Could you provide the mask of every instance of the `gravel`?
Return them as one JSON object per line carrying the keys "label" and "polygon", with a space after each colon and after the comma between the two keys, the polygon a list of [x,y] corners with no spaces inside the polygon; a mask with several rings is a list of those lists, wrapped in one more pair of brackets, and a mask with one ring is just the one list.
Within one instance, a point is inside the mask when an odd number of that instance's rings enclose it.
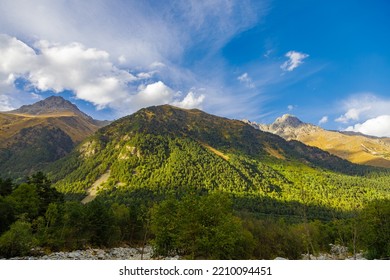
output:
{"label": "gravel", "polygon": [[[11,258],[14,260],[139,260],[143,259],[144,260],[161,259],[153,256],[153,251],[150,246],[146,246],[142,255],[142,248],[138,248],[122,247],[106,249],[96,249],[78,250],[70,252],[55,252],[47,255],[37,256],[32,256]],[[175,256],[173,257],[168,257],[163,259],[170,260],[175,260],[179,259],[179,256]]]}

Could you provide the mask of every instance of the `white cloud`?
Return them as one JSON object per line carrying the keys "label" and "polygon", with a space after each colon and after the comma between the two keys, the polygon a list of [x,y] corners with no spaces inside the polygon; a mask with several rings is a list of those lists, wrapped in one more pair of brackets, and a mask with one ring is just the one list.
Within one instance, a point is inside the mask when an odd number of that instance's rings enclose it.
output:
{"label": "white cloud", "polygon": [[328,116],[324,116],[319,120],[318,124],[319,122],[319,125],[324,124],[328,122]]}
{"label": "white cloud", "polygon": [[159,80],[158,82],[154,83],[144,86],[145,85],[140,86],[137,94],[133,96],[129,103],[132,104],[137,104],[138,106],[145,107],[155,105],[172,104],[172,105],[187,109],[196,108],[200,108],[205,98],[204,94],[197,95],[194,91],[190,91],[184,98],[181,98],[181,94],[176,92]]}
{"label": "white cloud", "polygon": [[104,51],[86,47],[79,43],[72,43],[67,45],[53,44],[46,41],[40,41],[35,44],[36,52],[30,47],[21,41],[5,35],[0,35],[0,87],[3,91],[1,95],[0,110],[8,110],[13,108],[10,101],[10,94],[16,91],[14,83],[17,78],[21,77],[30,82],[32,86],[41,91],[50,90],[59,93],[65,90],[70,90],[74,92],[76,98],[91,102],[99,109],[106,107],[110,107],[125,113],[129,113],[143,107],[165,104],[176,104],[187,108],[200,106],[204,99],[204,95],[196,96],[191,92],[180,100],[174,90],[170,88],[161,81],[155,82],[145,85],[137,86],[142,80],[151,78],[156,71],[138,73],[135,77],[127,71],[117,68],[110,60],[109,54]]}
{"label": "white cloud", "polygon": [[77,43],[73,43],[66,45],[52,44],[46,41],[40,41],[35,44],[36,52],[30,47],[21,41],[8,36],[2,35],[0,42],[0,71],[9,77],[13,77],[12,82],[18,77],[22,77],[30,81],[33,86],[39,90],[44,91],[51,90],[58,93],[66,89],[73,90],[77,98],[91,102],[100,108],[104,107],[125,96],[125,90],[128,83],[138,79],[126,71],[117,68],[111,63],[107,52],[95,49],[85,47],[81,44]]}
{"label": "white cloud", "polygon": [[158,61],[154,61],[156,62],[151,63],[149,67],[152,69],[158,68],[162,68],[166,66],[164,63]]}
{"label": "white cloud", "polygon": [[118,57],[118,60],[119,64],[123,64],[122,65],[126,64],[126,60],[127,61],[125,56],[123,55],[122,55]]}
{"label": "white cloud", "polygon": [[349,126],[346,130],[346,131],[350,131],[359,132],[367,135],[371,135],[381,137],[390,137],[390,115],[382,115],[375,118],[370,119],[362,123],[359,123],[352,126]]}
{"label": "white cloud", "polygon": [[185,97],[182,101],[176,102],[173,103],[173,105],[187,109],[197,108],[201,108],[201,106],[205,98],[205,95],[203,94],[197,95],[192,91],[190,91]]}
{"label": "white cloud", "polygon": [[370,109],[370,107],[367,107],[363,108],[353,108],[349,109],[346,113],[340,116],[339,118],[335,119],[336,122],[347,123],[350,121],[358,121],[361,113]]}
{"label": "white cloud", "polygon": [[10,103],[11,103],[8,96],[4,95],[0,95],[0,111],[8,111],[14,109],[14,107],[12,107]]}
{"label": "white cloud", "polygon": [[144,80],[153,78],[155,75],[156,74],[160,72],[157,70],[153,70],[155,71],[143,72],[137,73],[136,76],[137,78],[142,79]]}
{"label": "white cloud", "polygon": [[[5,33],[18,38],[17,43],[28,49],[34,59],[26,59],[26,56],[20,56],[26,61],[24,69],[13,69],[13,75],[0,73],[0,92],[16,92],[13,82],[15,78],[24,77],[36,87],[42,90],[46,88],[55,90],[68,89],[74,91],[76,98],[84,99],[91,102],[100,108],[107,106],[125,113],[133,112],[128,108],[137,108],[136,103],[128,104],[139,93],[137,89],[140,83],[152,84],[159,81],[171,86],[175,92],[182,91],[186,93],[178,101],[175,97],[172,102],[182,102],[188,96],[187,100],[191,100],[188,89],[206,87],[208,96],[201,101],[207,100],[207,110],[220,110],[224,113],[232,111],[246,111],[245,106],[235,107],[235,90],[226,81],[226,67],[221,67],[225,61],[218,54],[220,49],[239,33],[252,27],[259,22],[269,10],[269,0],[258,1],[248,0],[237,1],[223,0],[200,1],[196,0],[180,1],[173,0],[161,1],[114,1],[104,0],[92,1],[60,0],[56,1],[48,0],[31,1],[21,0],[2,0],[0,6],[0,33]],[[68,65],[54,56],[50,56],[50,52],[75,52],[79,47],[81,63],[71,59],[72,64]],[[245,93],[240,96],[241,104],[250,105],[258,111],[258,106]],[[124,68],[130,69],[137,81],[127,81],[129,74]],[[87,49],[94,57],[90,57],[88,67]],[[43,39],[50,43],[45,47]],[[194,95],[194,103],[200,96]],[[43,44],[35,46],[34,41]],[[192,61],[195,56],[201,60]],[[60,74],[66,72],[60,81]],[[13,57],[15,68],[17,64]],[[8,84],[3,83],[8,79]]]}
{"label": "white cloud", "polygon": [[292,71],[300,65],[302,64],[304,59],[310,56],[307,54],[294,51],[290,51],[285,54],[285,56],[289,59],[283,63],[280,67],[283,71]]}
{"label": "white cloud", "polygon": [[356,94],[341,102],[340,107],[346,112],[335,120],[342,123],[347,123],[351,124],[344,130],[359,132],[364,134],[376,136],[380,137],[385,136],[390,137],[390,117],[389,112],[390,104],[390,100],[376,96],[375,94],[369,93],[364,93],[362,94]]}
{"label": "white cloud", "polygon": [[158,80],[158,82],[150,84],[146,86],[140,86],[138,93],[132,98],[132,102],[136,103],[142,107],[147,107],[153,105],[158,105],[167,104],[171,103],[175,93],[172,89],[167,86],[162,82]]}
{"label": "white cloud", "polygon": [[291,111],[296,107],[293,105],[288,105],[287,108],[290,112]]}
{"label": "white cloud", "polygon": [[346,112],[334,120],[341,123],[348,123],[361,120],[365,120],[376,117],[380,115],[388,114],[390,106],[390,100],[377,97],[377,96],[371,93],[366,93],[362,94],[358,94],[354,95],[347,99],[341,102],[340,107]]}
{"label": "white cloud", "polygon": [[6,35],[0,34],[0,72],[5,74],[16,73],[24,73],[26,68],[35,63],[36,57],[34,50],[22,42],[14,38],[10,37]]}
{"label": "white cloud", "polygon": [[14,35],[24,39],[32,40],[43,39],[64,44],[72,42],[79,42],[86,46],[91,46],[108,51],[114,58],[125,57],[127,66],[137,64],[145,67],[156,61],[160,61],[165,64],[169,61],[181,59],[182,55],[195,45],[210,49],[216,49],[239,32],[253,26],[262,16],[268,12],[268,1],[256,1],[255,5],[251,0],[233,1],[220,0],[202,1],[195,0],[181,1],[172,0],[162,1],[117,1],[103,0],[95,1],[59,0],[55,1],[49,0],[30,1],[22,0],[2,0],[0,7],[0,20],[1,32]]}
{"label": "white cloud", "polygon": [[249,73],[245,73],[241,75],[236,78],[242,83],[246,85],[245,86],[252,89],[253,88],[255,88],[255,86],[251,78],[248,74]]}
{"label": "white cloud", "polygon": [[53,42],[58,42],[65,45],[76,41],[88,46],[93,46],[97,48],[106,50],[115,57],[126,56],[126,62],[146,65],[169,56],[182,53],[182,48],[178,42],[177,34],[169,29],[169,25],[163,22],[160,12],[148,8],[146,4],[126,3],[107,1],[77,1],[73,0],[67,1],[61,0],[57,1],[45,0],[34,1],[16,0],[2,0],[0,7],[0,20],[1,32],[10,34],[30,40],[44,39]]}

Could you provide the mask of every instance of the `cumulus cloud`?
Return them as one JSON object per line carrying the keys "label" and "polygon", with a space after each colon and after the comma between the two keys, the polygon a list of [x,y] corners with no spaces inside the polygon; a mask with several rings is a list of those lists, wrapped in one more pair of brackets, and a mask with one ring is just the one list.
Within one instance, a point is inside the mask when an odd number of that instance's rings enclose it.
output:
{"label": "cumulus cloud", "polygon": [[33,49],[21,41],[6,35],[1,35],[0,38],[0,70],[3,75],[8,75],[8,83],[14,82],[17,77],[22,77],[28,80],[37,89],[41,91],[46,91],[51,90],[58,93],[67,89],[74,91],[76,97],[93,103],[100,108],[102,108],[125,96],[125,90],[127,83],[134,81],[138,79],[126,71],[117,68],[110,62],[108,53],[104,51],[84,47],[82,44],[76,43],[65,45],[52,44],[46,41],[40,41],[35,44],[36,53]]}
{"label": "cumulus cloud", "polygon": [[159,105],[171,103],[175,93],[173,90],[160,81],[144,86],[140,86],[138,94],[134,95],[132,101],[140,105],[141,107],[145,107],[153,105]]}
{"label": "cumulus cloud", "polygon": [[190,91],[184,98],[182,101],[177,102],[177,101],[172,104],[177,106],[188,109],[197,108],[201,108],[201,106],[205,98],[205,95],[203,94],[198,95],[192,91]]}
{"label": "cumulus cloud", "polygon": [[76,98],[91,102],[99,109],[109,107],[125,112],[133,111],[142,107],[172,103],[186,107],[198,106],[202,103],[204,98],[196,97],[191,92],[181,100],[176,97],[176,92],[161,81],[153,82],[145,85],[141,82],[152,77],[155,71],[143,72],[134,75],[123,69],[119,68],[112,63],[107,52],[92,48],[87,48],[78,42],[65,45],[53,44],[47,41],[39,41],[34,44],[34,49],[16,38],[5,35],[0,35],[0,87],[3,91],[0,103],[0,109],[7,110],[12,108],[9,97],[12,91],[16,91],[15,82],[18,78],[22,78],[29,82],[32,87],[40,91],[51,91],[59,93],[65,90],[70,90],[74,92]]}
{"label": "cumulus cloud", "polygon": [[328,116],[324,116],[319,120],[318,124],[319,122],[319,125],[324,124],[328,122]]}
{"label": "cumulus cloud", "polygon": [[304,59],[310,56],[307,54],[294,51],[290,51],[285,54],[285,56],[289,59],[283,63],[280,67],[283,71],[288,71],[288,72],[292,71],[302,64]]}
{"label": "cumulus cloud", "polygon": [[249,73],[243,73],[243,74],[237,77],[237,81],[238,79],[241,83],[245,84],[246,87],[251,88],[255,88],[255,86],[251,78],[248,74]]}
{"label": "cumulus cloud", "polygon": [[296,107],[293,105],[288,105],[287,108],[290,112],[291,111]]}
{"label": "cumulus cloud", "polygon": [[381,137],[390,137],[390,115],[382,115],[368,120],[362,123],[359,123],[352,126],[347,127],[346,131],[350,131],[359,132],[367,135],[371,135]]}
{"label": "cumulus cloud", "polygon": [[350,125],[344,130],[359,132],[364,134],[376,136],[380,137],[385,136],[390,137],[390,117],[389,112],[390,104],[390,100],[383,98],[371,93],[365,93],[361,94],[356,94],[341,102],[340,106],[346,112],[339,117],[335,121]]}
{"label": "cumulus cloud", "polygon": [[205,98],[204,94],[197,95],[194,91],[190,91],[183,99],[180,93],[176,92],[166,85],[161,81],[160,81],[147,85],[141,85],[138,90],[137,94],[134,95],[130,100],[130,104],[137,104],[138,106],[145,107],[155,105],[171,104],[179,107],[189,109],[196,108],[200,108]]}

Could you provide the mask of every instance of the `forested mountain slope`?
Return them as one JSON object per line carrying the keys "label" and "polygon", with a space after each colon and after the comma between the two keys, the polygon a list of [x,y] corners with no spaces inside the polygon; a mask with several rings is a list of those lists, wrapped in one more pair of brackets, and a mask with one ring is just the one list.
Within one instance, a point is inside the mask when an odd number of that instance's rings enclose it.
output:
{"label": "forested mountain slope", "polygon": [[194,189],[208,191],[220,190],[236,195],[237,207],[248,208],[255,212],[279,212],[285,214],[297,214],[296,203],[305,203],[317,208],[318,212],[326,212],[326,207],[348,210],[362,204],[365,199],[384,198],[389,196],[388,186],[389,178],[381,173],[373,175],[378,169],[353,164],[314,147],[309,147],[297,141],[287,141],[276,135],[260,131],[240,121],[223,118],[207,114],[199,110],[186,110],[166,105],[143,109],[132,115],[122,118],[103,128],[85,141],[69,155],[52,166],[49,174],[56,183],[56,187],[63,192],[83,195],[101,175],[109,172],[110,176],[103,185],[102,189],[127,192],[142,189],[146,189],[156,193],[174,192],[186,189]]}
{"label": "forested mountain slope", "polygon": [[390,254],[388,220],[390,193],[390,178],[388,170],[353,164],[316,148],[309,147],[297,141],[287,141],[276,135],[258,130],[240,121],[213,116],[198,110],[185,110],[169,106],[158,106],[144,109],[100,129],[81,143],[68,155],[46,167],[45,172],[55,182],[53,186],[42,172],[32,176],[26,182],[16,186],[9,180],[0,180],[0,256],[9,257],[28,253],[36,245],[51,250],[71,250],[90,247],[151,244],[156,255],[178,255],[191,259],[272,259],[279,256],[295,259],[302,258],[302,254],[313,254],[330,250],[329,243],[348,246],[353,253],[363,249],[369,258],[386,258]]}

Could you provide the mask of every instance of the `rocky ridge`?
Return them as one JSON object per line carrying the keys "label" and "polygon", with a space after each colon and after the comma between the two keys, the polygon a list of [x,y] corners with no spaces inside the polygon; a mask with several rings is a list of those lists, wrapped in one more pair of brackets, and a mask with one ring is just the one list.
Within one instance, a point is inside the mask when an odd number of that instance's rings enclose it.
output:
{"label": "rocky ridge", "polygon": [[344,159],[354,163],[369,165],[373,166],[390,168],[390,138],[382,138],[356,133],[326,130],[318,126],[303,122],[294,116],[286,114],[276,119],[274,123],[268,125],[264,124],[260,124],[246,120],[242,121],[257,129],[278,135],[282,137],[288,141],[295,140],[299,141],[309,146],[316,147]]}
{"label": "rocky ridge", "polygon": [[311,124],[305,123],[300,120],[296,117],[290,114],[286,114],[281,117],[277,118],[274,123],[268,125],[264,124],[259,124],[255,122],[252,122],[248,120],[242,120],[246,123],[257,129],[279,135],[280,136],[287,140],[297,140],[302,135],[309,135],[314,132],[322,130],[322,128]]}

